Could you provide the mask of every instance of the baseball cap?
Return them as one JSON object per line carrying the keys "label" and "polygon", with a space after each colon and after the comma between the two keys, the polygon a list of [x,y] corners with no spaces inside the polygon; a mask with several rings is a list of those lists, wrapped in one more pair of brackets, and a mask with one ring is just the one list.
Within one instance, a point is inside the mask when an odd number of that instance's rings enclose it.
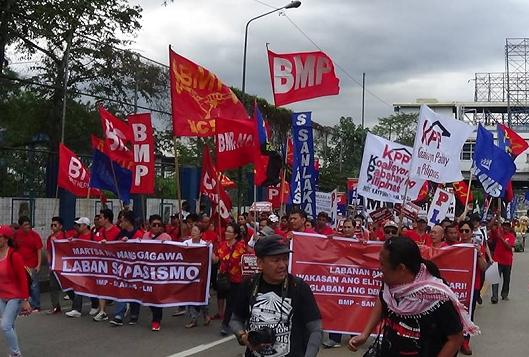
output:
{"label": "baseball cap", "polygon": [[398,227],[397,223],[391,220],[387,221],[384,225],[384,228],[391,227],[398,228]]}
{"label": "baseball cap", "polygon": [[417,222],[422,222],[426,223],[427,221],[426,217],[422,216],[420,216],[417,218]]}
{"label": "baseball cap", "polygon": [[276,223],[279,222],[279,217],[277,215],[273,214],[272,214],[268,217],[268,221],[269,219],[272,223]]}
{"label": "baseball cap", "polygon": [[11,238],[13,237],[14,233],[13,229],[9,226],[7,225],[0,225],[0,235],[5,237],[7,238]]}
{"label": "baseball cap", "polygon": [[79,224],[84,224],[88,226],[90,225],[90,219],[86,217],[82,217],[78,218],[78,219],[74,221],[74,223]]}
{"label": "baseball cap", "polygon": [[277,235],[273,235],[271,236],[267,236],[262,238],[257,241],[254,248],[256,256],[259,257],[272,256],[290,253],[291,251],[287,245],[283,241],[281,237]]}

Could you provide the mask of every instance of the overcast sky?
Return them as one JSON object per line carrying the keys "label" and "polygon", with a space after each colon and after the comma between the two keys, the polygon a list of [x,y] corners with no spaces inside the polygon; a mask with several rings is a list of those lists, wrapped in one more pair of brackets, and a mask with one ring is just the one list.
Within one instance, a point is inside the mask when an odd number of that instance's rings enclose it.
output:
{"label": "overcast sky", "polygon": [[[366,93],[366,122],[368,126],[375,125],[378,117],[390,115],[393,111],[391,104],[397,102],[413,102],[418,98],[435,98],[441,101],[472,101],[474,93],[474,72],[501,72],[505,70],[504,47],[506,37],[529,37],[529,1],[522,0],[303,0],[301,8],[286,10],[288,17],[353,78],[361,84],[362,72],[366,73],[367,89],[378,97]],[[181,55],[213,71],[226,83],[240,88],[242,79],[242,60],[245,23],[251,18],[272,9],[256,0],[176,0],[164,7],[161,0],[136,0],[144,9],[141,30],[133,47],[149,58],[168,63],[168,44]],[[273,14],[251,23],[249,32],[246,91],[273,101],[265,45],[270,42],[270,49],[279,53],[318,50],[285,16]],[[360,123],[362,88],[337,67],[336,73],[340,80],[340,95],[319,98],[289,105],[292,110],[313,112],[313,120],[325,125],[336,125],[340,116],[351,116]],[[262,0],[266,4],[276,7],[284,6],[290,0]]]}

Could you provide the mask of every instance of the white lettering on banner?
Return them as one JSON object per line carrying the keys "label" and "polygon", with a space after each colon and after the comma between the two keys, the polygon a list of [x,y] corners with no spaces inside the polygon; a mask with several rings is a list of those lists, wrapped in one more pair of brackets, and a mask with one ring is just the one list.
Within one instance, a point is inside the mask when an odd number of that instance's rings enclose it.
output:
{"label": "white lettering on banner", "polygon": [[132,126],[133,133],[135,142],[142,142],[147,140],[147,126],[141,123],[133,123]]}
{"label": "white lettering on banner", "polygon": [[141,183],[141,178],[148,175],[149,173],[148,167],[144,165],[136,165],[135,168],[135,175],[134,184],[135,186],[139,186]]}
{"label": "white lettering on banner", "polygon": [[69,164],[68,173],[70,178],[84,180],[87,174],[87,173],[79,159],[75,157],[71,157],[70,160]]}
{"label": "white lettering on banner", "polygon": [[136,163],[143,162],[147,162],[147,163],[151,161],[150,152],[150,146],[147,144],[135,144],[133,145],[134,151],[134,160]]}
{"label": "white lettering on banner", "polygon": [[206,196],[214,203],[219,205],[221,218],[226,219],[229,217],[230,213],[226,206],[226,205],[222,199],[220,199],[219,195],[216,191],[217,184],[217,180],[209,176],[208,172],[205,172],[202,184],[206,191]]}
{"label": "white lettering on banner", "polygon": [[486,174],[482,172],[478,167],[472,166],[471,171],[476,178],[480,181],[486,193],[493,197],[499,197],[504,187],[496,181],[491,178]]}
{"label": "white lettering on banner", "polygon": [[453,198],[453,194],[443,189],[437,188],[436,192],[433,199],[428,212],[428,225],[431,226],[439,224],[446,216],[452,200]]}
{"label": "white lettering on banner", "polygon": [[253,135],[245,133],[240,133],[236,141],[234,132],[226,132],[217,134],[218,142],[218,152],[226,152],[238,150],[240,148],[253,146]]}
{"label": "white lettering on banner", "polygon": [[[311,87],[322,84],[323,79],[323,75],[331,72],[331,63],[329,59],[323,56],[318,56],[316,60],[316,55],[307,55],[304,64],[300,54],[293,57],[294,63],[292,63],[287,59],[279,57],[274,57],[273,61],[274,75],[274,89],[276,94],[281,94],[286,93],[293,89],[297,89]],[[292,72],[295,68],[295,78]]]}
{"label": "white lettering on banner", "polygon": [[109,146],[112,151],[129,151],[124,142],[125,136],[119,129],[113,127],[112,123],[108,120],[105,119],[105,128],[106,126],[105,134],[106,138],[110,140],[111,142]]}

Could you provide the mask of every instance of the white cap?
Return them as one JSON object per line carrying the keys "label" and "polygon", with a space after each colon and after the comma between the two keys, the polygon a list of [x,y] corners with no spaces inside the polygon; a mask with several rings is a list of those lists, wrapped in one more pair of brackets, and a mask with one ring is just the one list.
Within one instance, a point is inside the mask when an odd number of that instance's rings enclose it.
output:
{"label": "white cap", "polygon": [[388,221],[384,224],[384,228],[389,227],[399,228],[398,227],[398,225],[393,221],[390,220]]}
{"label": "white cap", "polygon": [[90,219],[86,217],[82,217],[78,218],[78,219],[74,221],[74,223],[79,224],[84,224],[88,226],[90,225]]}
{"label": "white cap", "polygon": [[277,215],[273,214],[271,214],[268,218],[272,223],[276,223],[279,222],[279,217]]}

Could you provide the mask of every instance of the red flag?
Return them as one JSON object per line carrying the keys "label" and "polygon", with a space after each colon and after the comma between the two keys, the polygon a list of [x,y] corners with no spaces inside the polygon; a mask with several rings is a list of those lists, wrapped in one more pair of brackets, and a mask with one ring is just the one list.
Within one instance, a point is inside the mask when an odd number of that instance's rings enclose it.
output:
{"label": "red flag", "polygon": [[58,182],[58,186],[70,192],[76,196],[86,198],[89,192],[94,196],[98,196],[101,192],[97,189],[89,189],[90,176],[88,171],[76,155],[64,145],[61,142],[59,149],[59,159]]}
{"label": "red flag", "polygon": [[292,139],[293,138],[289,137],[287,139],[287,165],[292,168],[294,157],[293,150],[294,152]]}
{"label": "red flag", "polygon": [[339,94],[339,80],[335,75],[333,62],[326,54],[320,51],[314,52],[293,53],[285,54],[276,54],[268,49],[268,56],[270,72],[274,97],[275,105],[278,106],[313,98],[324,96]]}
{"label": "red flag", "polygon": [[203,151],[203,159],[201,179],[200,193],[208,197],[211,201],[213,211],[218,204],[221,217],[225,220],[229,218],[232,205],[229,195],[225,192],[224,188],[218,186],[220,175],[212,164],[207,144]]}
{"label": "red flag", "polygon": [[236,96],[215,74],[183,57],[169,49],[170,65],[170,78],[173,130],[174,136],[196,136],[205,137],[215,135],[216,119],[248,120],[248,115],[244,107]]}
{"label": "red flag", "polygon": [[106,155],[110,157],[111,160],[118,162],[118,161],[125,162],[133,161],[133,154],[127,144],[132,142],[132,132],[129,126],[123,121],[113,115],[100,105],[98,109],[100,116],[104,139],[105,137],[105,147]]}
{"label": "red flag", "polygon": [[128,122],[132,131],[134,167],[132,184],[130,192],[140,194],[154,194],[155,174],[154,138],[150,112],[149,113],[133,114],[128,116]]}
{"label": "red flag", "polygon": [[255,121],[251,120],[240,120],[224,119],[217,122],[217,138],[216,142],[217,156],[217,169],[220,171],[241,167],[247,164],[255,162],[256,155],[261,152],[256,152],[256,142],[258,142],[256,134],[257,130]]}
{"label": "red flag", "polygon": [[[101,152],[107,156],[109,156],[109,152],[110,152],[109,148],[106,144],[105,140],[95,137],[97,136],[91,135],[91,146],[92,148]],[[126,169],[132,171],[134,167],[134,163],[132,159],[132,157],[130,160],[126,160],[122,159],[114,160],[117,164]]]}
{"label": "red flag", "polygon": [[503,201],[507,202],[507,203],[512,201],[514,197],[514,195],[512,185],[512,181],[509,181],[506,187],[505,195],[503,199]]}
{"label": "red flag", "polygon": [[469,191],[469,187],[465,181],[458,181],[460,182],[455,182],[451,185],[453,185],[455,195],[459,202],[464,206],[467,202],[467,194],[469,194],[468,202],[473,202],[473,196],[471,191]]}
{"label": "red flag", "polygon": [[503,131],[506,145],[507,149],[507,152],[516,157],[528,148],[529,148],[529,144],[521,137],[514,131],[508,127],[502,124],[497,124],[498,128]]}
{"label": "red flag", "polygon": [[421,202],[427,199],[429,190],[429,185],[427,179],[423,184],[416,199],[412,202]]}
{"label": "red flag", "polygon": [[222,174],[221,177],[221,187],[223,187],[225,189],[233,189],[237,187],[237,184],[232,180],[228,177],[226,175]]}

